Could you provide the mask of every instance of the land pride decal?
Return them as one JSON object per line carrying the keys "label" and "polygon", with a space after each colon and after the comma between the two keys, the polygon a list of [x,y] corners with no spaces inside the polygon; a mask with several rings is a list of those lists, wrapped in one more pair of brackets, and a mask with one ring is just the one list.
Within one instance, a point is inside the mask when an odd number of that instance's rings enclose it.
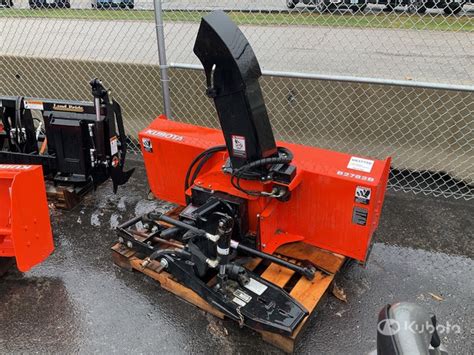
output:
{"label": "land pride decal", "polygon": [[58,104],[54,103],[53,106],[53,110],[59,111],[74,112],[83,113],[84,111],[84,107],[79,105],[67,104]]}

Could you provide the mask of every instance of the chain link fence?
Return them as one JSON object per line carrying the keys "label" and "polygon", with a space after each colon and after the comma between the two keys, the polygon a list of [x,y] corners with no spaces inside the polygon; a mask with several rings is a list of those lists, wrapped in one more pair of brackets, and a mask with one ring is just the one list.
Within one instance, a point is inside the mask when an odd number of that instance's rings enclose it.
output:
{"label": "chain link fence", "polygon": [[[280,0],[198,1],[169,0],[162,3],[173,119],[212,126],[218,123],[214,107],[204,94],[204,75],[192,50],[201,17],[212,10],[224,9],[239,25],[251,43],[265,74],[261,82],[274,130],[279,139],[378,158],[393,157],[390,185],[393,189],[465,199],[473,199],[474,163],[474,3],[461,0],[320,0],[310,1]],[[18,95],[90,100],[87,81],[96,75],[113,89],[115,97],[124,107],[124,114],[133,149],[138,152],[136,133],[163,111],[154,6],[152,0],[12,0],[0,0],[0,69],[3,84],[0,95]]]}

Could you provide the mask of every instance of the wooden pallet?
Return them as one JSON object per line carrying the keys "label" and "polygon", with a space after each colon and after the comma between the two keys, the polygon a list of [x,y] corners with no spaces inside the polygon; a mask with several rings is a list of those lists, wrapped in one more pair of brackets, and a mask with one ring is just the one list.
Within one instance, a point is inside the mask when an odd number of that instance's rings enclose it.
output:
{"label": "wooden pallet", "polygon": [[[336,274],[342,266],[345,260],[343,256],[325,251],[301,242],[297,242],[280,247],[276,253],[290,261],[307,260],[328,272],[317,271],[314,280],[310,281],[298,275],[293,271],[273,263],[256,258],[247,263],[246,267],[267,280],[285,289],[289,294],[303,305],[311,313],[301,323],[295,331],[293,335],[289,337],[265,331],[258,331],[261,335],[263,340],[289,353],[293,352],[297,339],[311,315],[329,288]],[[135,270],[145,274],[159,282],[162,287],[194,305],[215,316],[224,319],[225,315],[220,311],[213,307],[192,290],[179,283],[168,273],[160,270],[160,265],[156,260],[149,264],[147,268],[142,267],[142,260],[136,252],[120,243],[116,243],[112,248],[113,258],[116,265],[129,270]]]}
{"label": "wooden pallet", "polygon": [[56,185],[49,181],[46,181],[46,187],[47,195],[49,202],[53,204],[55,208],[59,209],[70,210],[79,204],[83,199],[85,195],[93,189],[93,183],[91,182],[85,184],[80,186]]}

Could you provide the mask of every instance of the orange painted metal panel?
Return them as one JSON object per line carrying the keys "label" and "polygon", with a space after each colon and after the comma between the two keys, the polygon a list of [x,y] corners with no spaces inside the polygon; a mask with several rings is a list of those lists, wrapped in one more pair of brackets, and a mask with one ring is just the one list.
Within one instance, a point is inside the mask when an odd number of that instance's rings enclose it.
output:
{"label": "orange painted metal panel", "polygon": [[[288,202],[281,202],[270,198],[249,196],[231,186],[230,175],[222,173],[222,168],[228,157],[226,152],[218,153],[206,165],[195,182],[199,186],[248,199],[249,221],[250,230],[256,234],[259,242],[260,249],[272,254],[280,245],[297,240],[362,261],[366,260],[372,237],[378,225],[386,188],[390,166],[390,158],[383,160],[376,160],[318,148],[282,142],[277,144],[290,149],[294,155],[293,163],[297,168],[297,176],[289,186],[293,194]],[[185,205],[184,186],[185,174],[192,160],[205,149],[224,143],[222,131],[168,120],[164,116],[160,116],[145,129],[139,135],[151,190],[157,198]],[[272,184],[242,180],[242,187],[270,191]],[[362,210],[367,216],[365,225],[354,223],[354,210]],[[355,194],[360,190],[371,193],[367,204],[361,203]],[[369,166],[359,165],[360,160],[363,164],[369,162]]]}
{"label": "orange painted metal panel", "polygon": [[42,166],[20,165],[0,165],[0,257],[15,257],[18,269],[24,273],[44,260],[50,255],[54,248],[47,201]]}

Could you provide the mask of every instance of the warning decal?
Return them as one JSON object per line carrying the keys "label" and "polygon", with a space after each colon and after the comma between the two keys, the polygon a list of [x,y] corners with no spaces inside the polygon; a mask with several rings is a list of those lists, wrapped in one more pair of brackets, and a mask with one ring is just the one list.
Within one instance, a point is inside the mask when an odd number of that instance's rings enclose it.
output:
{"label": "warning decal", "polygon": [[114,155],[118,153],[118,138],[115,136],[110,139],[111,155]]}
{"label": "warning decal", "polygon": [[153,149],[151,140],[147,138],[142,138],[142,142],[144,150],[147,152],[153,152]]}
{"label": "warning decal", "polygon": [[25,109],[38,110],[44,110],[43,103],[44,102],[40,101],[26,100],[25,99],[24,104]]}
{"label": "warning decal", "polygon": [[358,203],[365,204],[365,205],[369,204],[371,196],[371,189],[366,187],[358,186],[357,187],[355,193],[355,201]]}
{"label": "warning decal", "polygon": [[246,304],[251,301],[252,297],[240,289],[236,289],[233,293],[234,296],[239,299]]}
{"label": "warning decal", "polygon": [[245,158],[247,156],[246,151],[246,141],[244,136],[232,135],[232,140],[233,154],[234,156],[243,157]]}

